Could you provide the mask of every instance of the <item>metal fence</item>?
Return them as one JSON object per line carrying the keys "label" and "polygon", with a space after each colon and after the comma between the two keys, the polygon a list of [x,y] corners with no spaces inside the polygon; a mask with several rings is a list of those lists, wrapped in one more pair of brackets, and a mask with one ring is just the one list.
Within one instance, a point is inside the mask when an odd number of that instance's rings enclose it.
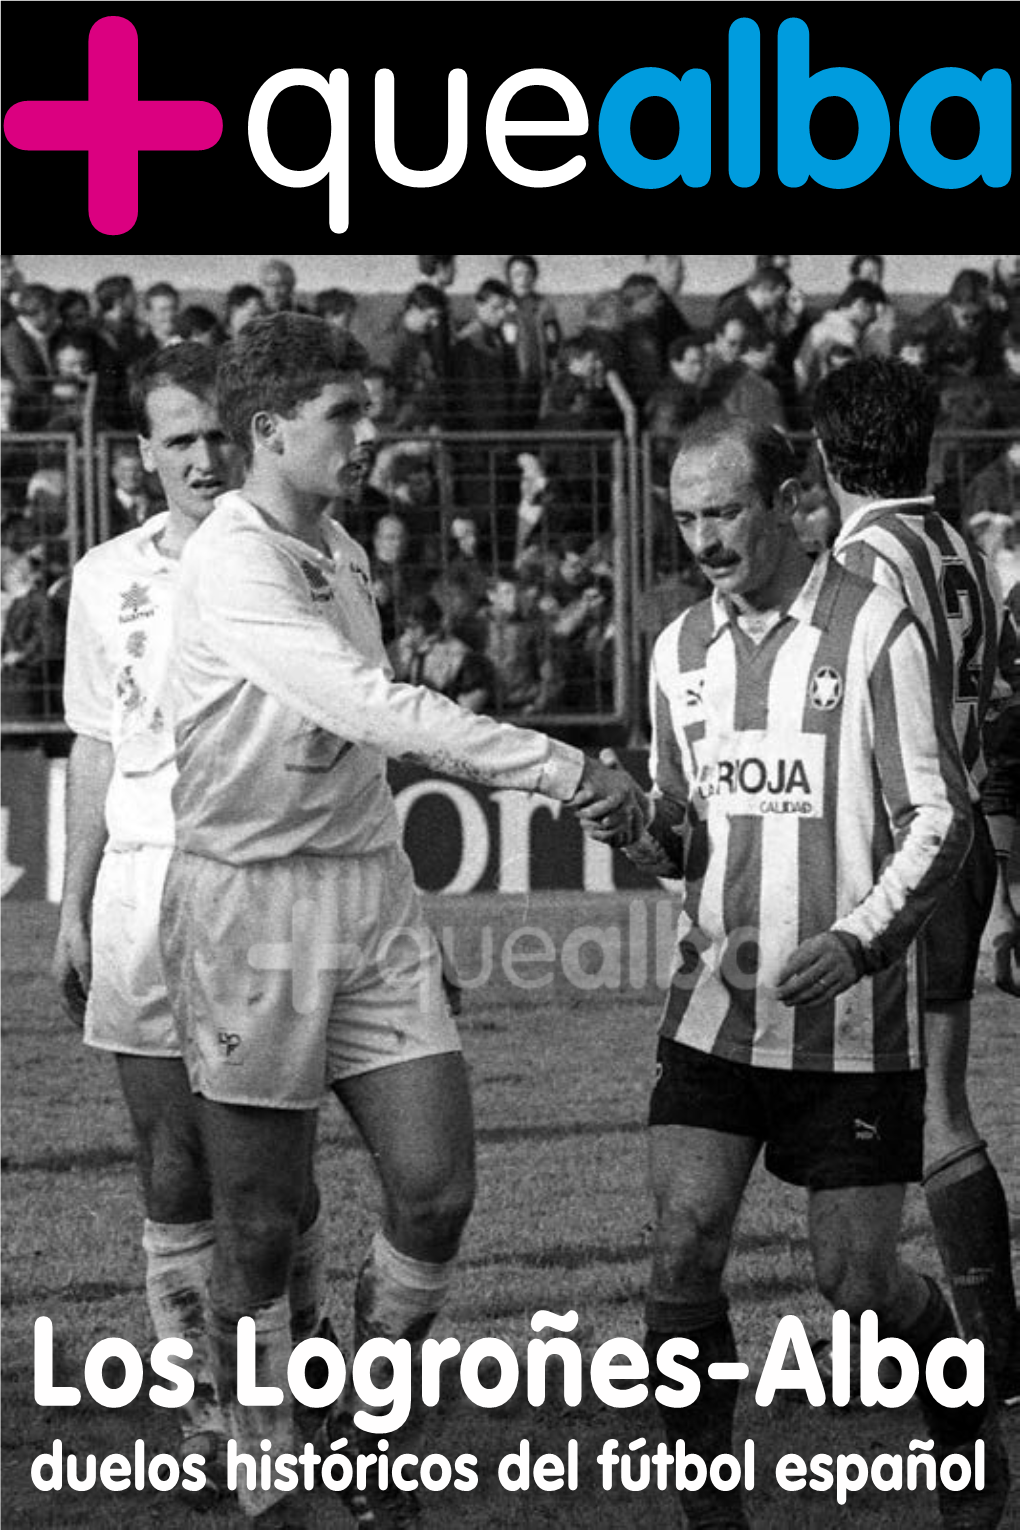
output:
{"label": "metal fence", "polygon": [[[644,729],[644,672],[653,636],[697,594],[668,503],[668,473],[675,441],[637,432],[630,418],[624,431],[441,432],[382,437],[371,480],[341,497],[337,515],[369,551],[381,617],[399,675],[437,684],[434,663],[448,680],[466,653],[464,688],[477,708],[558,731],[612,729],[636,743]],[[4,736],[65,732],[61,702],[64,632],[71,567],[84,550],[140,521],[159,507],[158,487],[143,474],[135,438],[123,432],[90,433],[87,410],[81,427],[61,433],[3,434],[3,613],[2,724]],[[955,519],[997,505],[1016,507],[1020,479],[1008,456],[1015,431],[974,431],[937,436],[931,462],[938,503]],[[794,437],[802,462],[808,457],[809,437]]]}

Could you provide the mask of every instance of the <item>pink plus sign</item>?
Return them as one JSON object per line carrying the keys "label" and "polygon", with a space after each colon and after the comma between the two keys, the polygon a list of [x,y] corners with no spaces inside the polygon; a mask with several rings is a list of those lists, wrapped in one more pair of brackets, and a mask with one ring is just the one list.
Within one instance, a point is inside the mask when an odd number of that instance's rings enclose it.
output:
{"label": "pink plus sign", "polygon": [[139,101],[138,96],[138,36],[133,24],[119,16],[101,17],[90,29],[88,51],[88,99],[84,101],[24,101],[11,106],[4,119],[4,132],[12,146],[25,150],[86,150],[88,154],[88,210],[91,223],[101,234],[118,235],[128,231],[136,222],[138,207],[138,150],[203,150],[213,146],[223,133],[220,111],[205,101]]}

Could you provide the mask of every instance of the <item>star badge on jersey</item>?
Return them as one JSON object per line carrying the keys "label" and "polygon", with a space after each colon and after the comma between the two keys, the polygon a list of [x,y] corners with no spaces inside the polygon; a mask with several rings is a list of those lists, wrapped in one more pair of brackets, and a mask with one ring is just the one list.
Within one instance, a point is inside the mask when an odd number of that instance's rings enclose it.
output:
{"label": "star badge on jersey", "polygon": [[120,592],[122,619],[129,619],[142,613],[145,608],[151,608],[149,585],[135,581],[126,589]]}
{"label": "star badge on jersey", "polygon": [[843,682],[840,673],[832,666],[822,666],[817,669],[812,677],[809,694],[810,703],[816,710],[827,711],[835,709],[841,701],[843,692]]}

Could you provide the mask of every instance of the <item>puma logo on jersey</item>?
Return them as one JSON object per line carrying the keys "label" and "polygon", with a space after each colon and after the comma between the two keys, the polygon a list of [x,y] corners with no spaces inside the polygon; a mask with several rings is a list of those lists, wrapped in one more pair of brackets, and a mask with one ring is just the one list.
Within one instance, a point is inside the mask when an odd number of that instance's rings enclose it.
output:
{"label": "puma logo on jersey", "polygon": [[302,559],[301,567],[306,579],[313,602],[325,602],[332,601],[335,596],[327,574],[311,561]]}

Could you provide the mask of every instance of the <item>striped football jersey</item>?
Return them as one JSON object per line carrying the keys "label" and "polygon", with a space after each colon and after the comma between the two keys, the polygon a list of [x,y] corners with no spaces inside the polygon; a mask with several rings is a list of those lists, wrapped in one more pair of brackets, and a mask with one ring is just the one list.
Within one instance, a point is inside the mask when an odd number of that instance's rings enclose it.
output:
{"label": "striped football jersey", "polygon": [[171,792],[174,776],[174,742],[167,673],[178,560],[163,557],[158,540],[168,518],[165,512],[88,552],[74,567],[68,616],[64,680],[64,710],[72,732],[111,744],[114,767],[106,802],[106,824],[112,847],[140,845],[173,846],[174,838]]}
{"label": "striped football jersey", "polygon": [[833,548],[833,555],[850,570],[892,591],[907,603],[923,626],[933,650],[938,682],[951,702],[955,736],[969,776],[971,799],[977,801],[986,766],[982,746],[982,727],[996,684],[1003,602],[994,577],[982,555],[934,509],[932,500],[878,500],[855,511],[843,524]]}
{"label": "striped football jersey", "polygon": [[400,842],[400,825],[385,773],[388,755],[416,760],[440,772],[569,801],[581,781],[582,752],[541,734],[470,713],[434,691],[393,681],[382,640],[366,552],[327,515],[321,520],[322,548],[312,546],[274,524],[240,494],[225,494],[188,542],[182,556],[171,663],[178,775],[172,796],[179,848],[234,865],[301,854],[348,855],[372,852]]}
{"label": "striped football jersey", "polygon": [[[718,593],[682,614],[656,640],[651,673],[653,799],[667,826],[680,824],[684,880],[675,969],[661,1027],[665,1036],[722,1057],[758,1066],[823,1071],[896,1071],[920,1066],[920,1014],[913,962],[902,959],[970,847],[971,826],[965,778],[921,629],[901,602],[822,556],[788,611],[756,646]],[[860,940],[868,975],[832,1002],[789,1008],[775,996],[779,975],[790,955],[808,937],[832,930]]]}

